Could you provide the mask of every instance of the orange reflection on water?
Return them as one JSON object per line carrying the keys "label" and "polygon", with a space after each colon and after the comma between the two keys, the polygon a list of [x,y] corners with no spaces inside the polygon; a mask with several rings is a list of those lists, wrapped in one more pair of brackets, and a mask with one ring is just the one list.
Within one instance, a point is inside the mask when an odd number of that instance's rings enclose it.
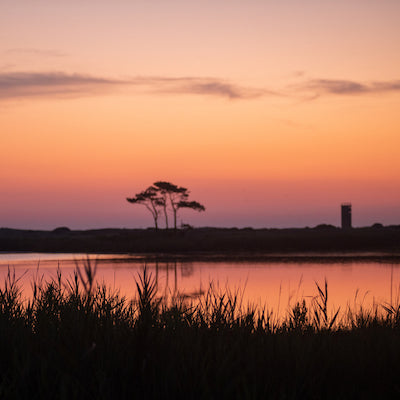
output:
{"label": "orange reflection on water", "polygon": [[[169,296],[178,294],[194,299],[202,292],[206,291],[212,281],[216,289],[226,293],[227,288],[233,293],[238,293],[245,307],[248,303],[268,308],[276,316],[284,316],[289,307],[304,298],[309,303],[317,293],[316,282],[322,287],[326,278],[328,285],[328,305],[331,311],[340,307],[342,311],[355,306],[370,307],[375,304],[394,303],[398,300],[400,276],[400,264],[369,262],[323,263],[319,262],[295,263],[290,262],[280,263],[254,262],[181,262],[159,263],[151,262],[146,264],[152,276],[157,281],[158,296]],[[64,278],[71,278],[76,267],[72,257],[57,260],[49,258],[45,260],[23,259],[6,259],[0,259],[0,283],[5,278],[9,265],[24,289],[24,298],[31,296],[31,283],[34,277],[56,278],[59,266]],[[143,269],[143,264],[134,260],[125,261],[123,257],[117,260],[98,259],[96,277],[98,282],[103,282],[113,290],[118,290],[130,300],[136,295],[135,281]]]}

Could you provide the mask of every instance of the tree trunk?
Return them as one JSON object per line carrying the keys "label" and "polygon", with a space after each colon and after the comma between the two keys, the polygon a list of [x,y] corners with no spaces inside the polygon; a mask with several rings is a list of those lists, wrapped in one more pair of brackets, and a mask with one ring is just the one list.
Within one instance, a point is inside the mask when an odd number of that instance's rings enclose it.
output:
{"label": "tree trunk", "polygon": [[173,211],[174,213],[174,230],[177,230],[177,211],[174,207]]}
{"label": "tree trunk", "polygon": [[152,209],[148,208],[151,210],[154,220],[155,225],[155,229],[158,230],[158,220],[159,214],[155,204],[152,199],[151,201],[151,205]]}
{"label": "tree trunk", "polygon": [[166,230],[168,230],[169,229],[168,220],[167,208],[165,204],[164,207],[164,212],[165,216]]}
{"label": "tree trunk", "polygon": [[168,193],[168,196],[170,201],[171,209],[173,210],[174,220],[174,230],[178,229],[177,228],[177,205],[174,200],[173,195],[170,193]]}

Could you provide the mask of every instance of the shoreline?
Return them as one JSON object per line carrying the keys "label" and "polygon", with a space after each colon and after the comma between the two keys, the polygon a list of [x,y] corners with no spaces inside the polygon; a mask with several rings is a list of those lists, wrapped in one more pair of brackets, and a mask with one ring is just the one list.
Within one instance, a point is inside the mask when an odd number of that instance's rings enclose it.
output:
{"label": "shoreline", "polygon": [[[212,252],[190,253],[83,253],[77,254],[73,252],[42,252],[22,251],[18,252],[6,251],[0,251],[0,267],[2,264],[1,256],[9,254],[14,256],[19,254],[24,255],[37,254],[39,259],[43,262],[50,261],[79,261],[88,257],[92,260],[102,262],[109,262],[120,263],[131,262],[135,263],[176,262],[206,262],[221,263],[225,262],[240,263],[250,262],[253,263],[315,263],[326,264],[341,263],[345,264],[350,263],[386,263],[400,264],[400,252],[377,252],[341,253],[337,252],[327,253],[295,253],[291,254],[271,253],[216,253]],[[41,259],[41,255],[54,255],[54,258],[49,258]],[[15,260],[24,261],[24,258],[20,259],[17,256]],[[67,258],[57,258],[58,254]],[[34,259],[29,257],[26,261]]]}

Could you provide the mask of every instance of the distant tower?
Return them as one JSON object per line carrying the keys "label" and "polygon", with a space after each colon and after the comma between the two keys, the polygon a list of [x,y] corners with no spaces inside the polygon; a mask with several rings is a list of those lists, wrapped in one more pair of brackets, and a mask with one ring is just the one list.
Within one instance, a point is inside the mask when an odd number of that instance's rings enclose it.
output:
{"label": "distant tower", "polygon": [[342,229],[348,229],[352,228],[352,205],[349,203],[345,203],[341,205],[341,223]]}

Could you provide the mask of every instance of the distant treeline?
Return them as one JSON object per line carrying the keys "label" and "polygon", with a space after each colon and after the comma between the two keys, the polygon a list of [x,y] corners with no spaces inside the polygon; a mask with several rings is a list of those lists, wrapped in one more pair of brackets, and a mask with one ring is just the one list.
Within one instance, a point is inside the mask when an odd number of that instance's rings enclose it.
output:
{"label": "distant treeline", "polygon": [[188,229],[175,231],[157,231],[153,229],[108,229],[72,231],[65,227],[49,231],[18,230],[4,228],[0,229],[0,251],[69,252],[96,253],[177,253],[185,254],[194,253],[221,253],[233,256],[239,254],[271,253],[320,252],[349,252],[353,251],[370,252],[379,251],[400,252],[400,225],[386,226],[378,226],[345,230],[328,225],[321,225],[314,228],[290,229],[259,229],[245,228],[241,229],[205,228]]}

